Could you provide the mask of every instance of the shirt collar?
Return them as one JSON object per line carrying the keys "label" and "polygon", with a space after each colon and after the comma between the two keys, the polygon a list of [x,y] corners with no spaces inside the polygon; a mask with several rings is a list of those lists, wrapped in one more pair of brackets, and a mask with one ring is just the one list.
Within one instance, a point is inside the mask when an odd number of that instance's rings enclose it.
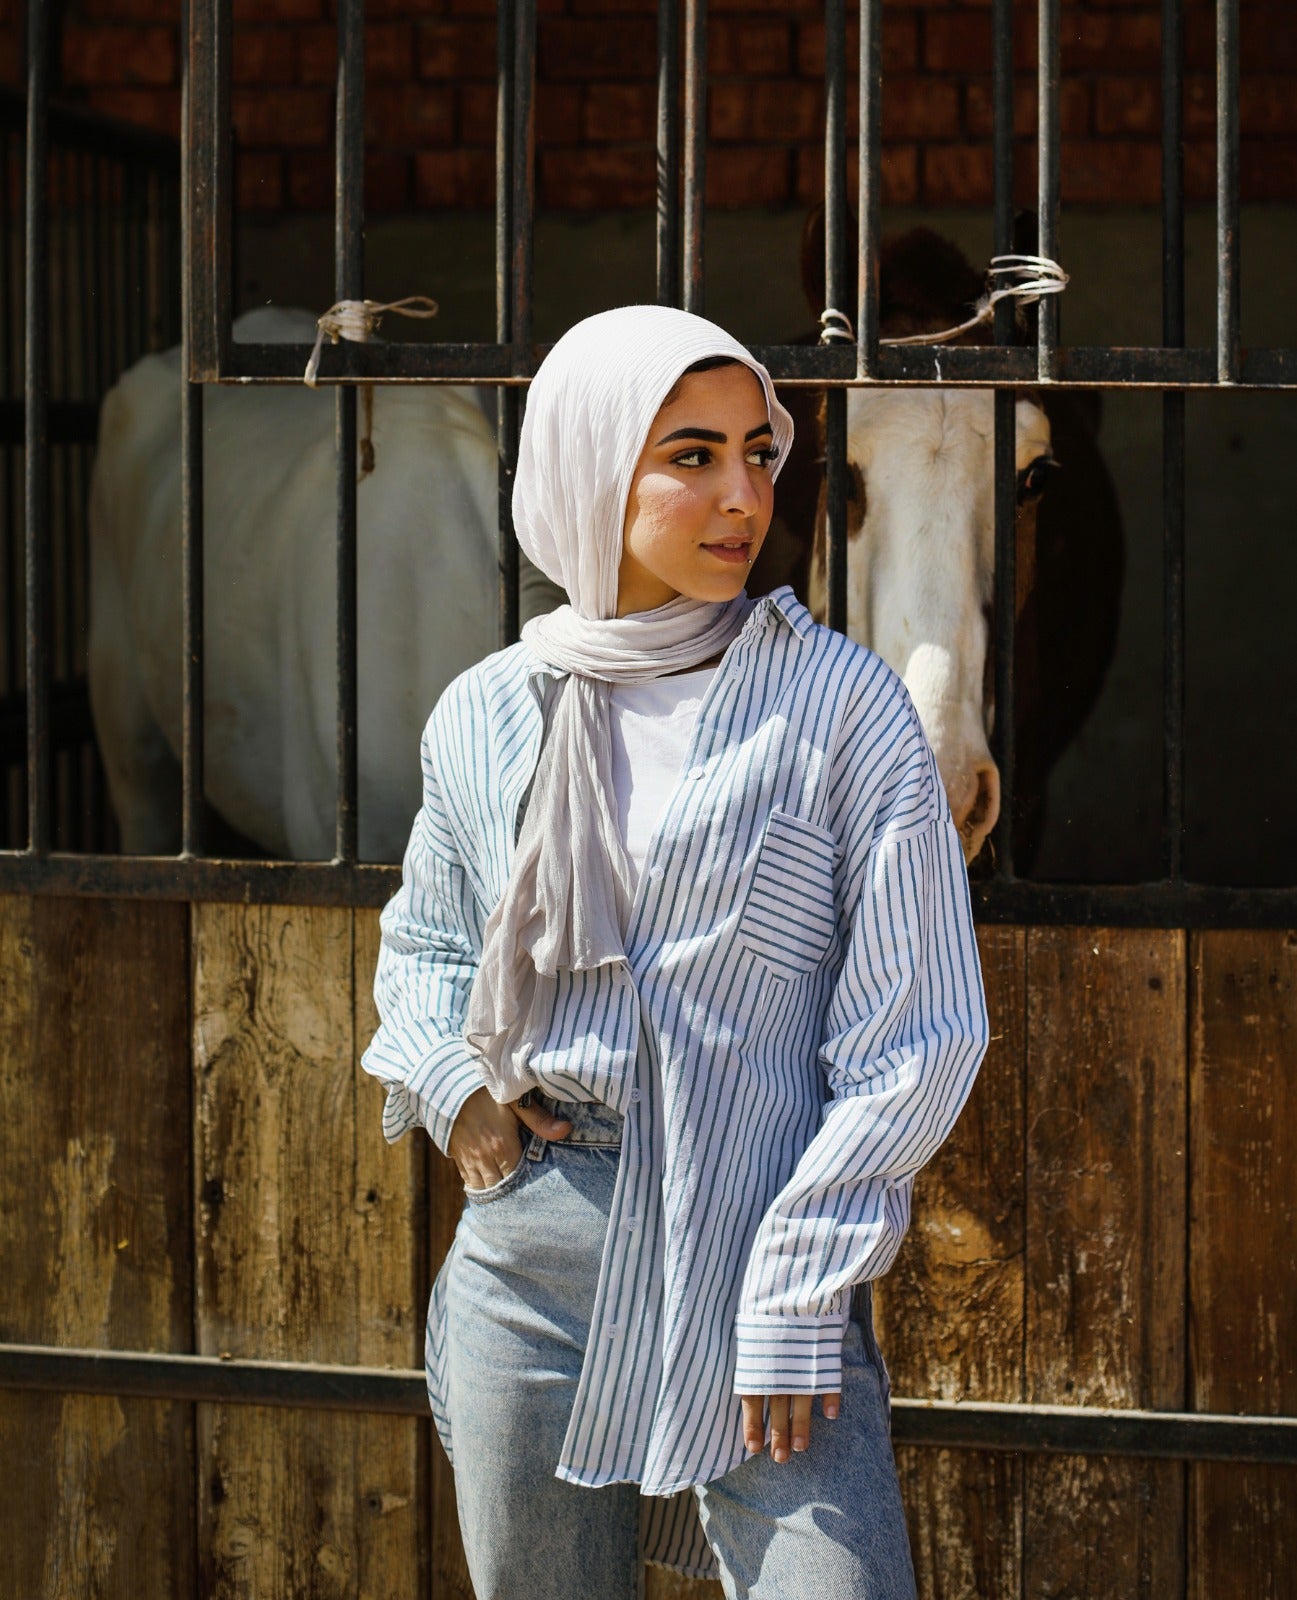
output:
{"label": "shirt collar", "polygon": [[[805,639],[814,625],[811,613],[797,598],[790,584],[783,584],[764,596],[758,598],[737,637],[740,638],[781,625],[787,626],[799,640]],[[529,650],[532,659],[526,675],[529,684],[535,686],[547,678],[560,679],[567,675],[566,670],[555,667],[539,659]]]}

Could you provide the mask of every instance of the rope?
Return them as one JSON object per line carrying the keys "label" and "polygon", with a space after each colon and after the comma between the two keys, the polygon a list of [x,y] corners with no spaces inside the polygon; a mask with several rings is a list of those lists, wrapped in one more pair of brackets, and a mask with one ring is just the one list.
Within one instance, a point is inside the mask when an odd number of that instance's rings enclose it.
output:
{"label": "rope", "polygon": [[317,319],[317,337],[304,374],[304,383],[315,388],[322,345],[325,338],[335,345],[342,339],[364,343],[375,333],[383,314],[390,311],[413,318],[430,318],[438,314],[438,304],[427,296],[413,295],[394,302],[342,300],[336,303]]}
{"label": "rope", "polygon": [[[1070,277],[1056,261],[1037,255],[1010,254],[992,257],[988,278],[1012,280],[991,288],[977,303],[975,314],[959,325],[939,331],[879,339],[880,346],[933,345],[948,342],[991,320],[997,302],[1012,298],[1031,305],[1045,296],[1062,293]],[[821,314],[821,345],[855,339],[850,319],[840,310],[830,307]]]}

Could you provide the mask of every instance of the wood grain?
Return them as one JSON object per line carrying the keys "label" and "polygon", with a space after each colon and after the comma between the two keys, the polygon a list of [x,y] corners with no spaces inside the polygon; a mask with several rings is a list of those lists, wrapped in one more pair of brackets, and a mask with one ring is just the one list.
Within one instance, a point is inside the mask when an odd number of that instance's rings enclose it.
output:
{"label": "wood grain", "polygon": [[[7,1267],[0,1275],[0,1339],[104,1348],[186,1350],[191,1340],[188,1149],[188,1035],[185,907],[156,902],[0,896],[0,1205]],[[3,1390],[0,1394],[0,1458],[22,1477],[0,1500],[0,1537],[7,1593],[48,1597],[189,1596],[193,1593],[192,1408],[182,1404],[83,1395],[43,1396]]]}
{"label": "wood grain", "polygon": [[[1297,1076],[1297,933],[1278,930],[1211,930],[1193,936],[1190,1291],[1192,1323],[1192,1400],[1197,1410],[1297,1416],[1297,1273],[1293,1272],[1297,1231]],[[1190,1470],[1189,1594],[1196,1600],[1288,1600],[1297,1581],[1297,1468],[1260,1468],[1211,1463]]]}
{"label": "wood grain", "polygon": [[[876,1325],[896,1393],[921,1398],[1020,1401],[1023,1395],[1024,1183],[1022,1148],[1025,1042],[1025,932],[1018,927],[982,927],[978,933],[992,1040],[970,1098],[948,1142],[917,1180],[911,1228],[894,1268],[876,1287]],[[1007,1453],[897,1448],[919,1594],[926,1600],[1005,1600],[1017,1596],[1021,1563],[1021,1462]]]}
{"label": "wood grain", "polygon": [[[1031,1402],[1179,1408],[1185,1395],[1185,1198],[1186,1152],[1185,936],[1181,931],[1033,928],[1028,935],[1026,1364],[1027,1396]],[[1115,1595],[1161,1600],[1183,1591],[1184,1469],[1177,1463],[1036,1457],[1026,1467],[1024,1594],[1029,1596],[1080,1597]]]}
{"label": "wood grain", "polygon": [[[352,912],[346,908],[203,905],[193,906],[195,1125],[199,1345],[205,1353],[409,1366],[418,1364],[421,1278],[410,1149],[386,1150],[376,1130],[374,1087],[357,1068]],[[199,1410],[199,1508],[203,1592],[218,1596],[415,1594],[427,1580],[418,1420],[242,1407],[201,1406]]]}

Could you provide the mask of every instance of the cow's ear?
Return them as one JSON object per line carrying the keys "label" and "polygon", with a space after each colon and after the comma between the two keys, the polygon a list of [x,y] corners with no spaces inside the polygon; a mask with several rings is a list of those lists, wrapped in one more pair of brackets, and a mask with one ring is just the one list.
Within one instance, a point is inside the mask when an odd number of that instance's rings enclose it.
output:
{"label": "cow's ear", "polygon": [[929,228],[921,226],[884,241],[880,253],[879,276],[880,322],[886,325],[904,320],[906,330],[939,327],[962,321],[976,303],[982,291],[983,281],[956,244]]}

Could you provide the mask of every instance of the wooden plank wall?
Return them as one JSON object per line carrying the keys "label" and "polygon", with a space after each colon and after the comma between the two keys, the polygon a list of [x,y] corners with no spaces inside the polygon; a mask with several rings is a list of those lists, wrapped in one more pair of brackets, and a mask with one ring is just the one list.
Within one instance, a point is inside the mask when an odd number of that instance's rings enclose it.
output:
{"label": "wooden plank wall", "polygon": [[[386,1147],[378,1130],[382,1093],[357,1064],[374,1024],[369,992],[378,935],[374,912],[37,898],[0,896],[0,1339],[419,1366],[427,1288],[456,1225],[454,1170],[414,1137]],[[980,934],[995,1038],[957,1132],[918,1184],[912,1233],[878,1296],[879,1333],[898,1394],[1297,1413],[1297,1081],[1297,934],[984,928]],[[37,1596],[425,1596],[471,1600],[444,1457],[423,1420],[0,1392],[0,1459],[24,1462],[26,1494],[0,1500],[0,1540],[16,1593]],[[897,1453],[924,1600],[1122,1600],[1281,1600],[1297,1567],[1297,1471],[903,1449]],[[714,1600],[720,1589],[653,1572],[649,1600]]]}

